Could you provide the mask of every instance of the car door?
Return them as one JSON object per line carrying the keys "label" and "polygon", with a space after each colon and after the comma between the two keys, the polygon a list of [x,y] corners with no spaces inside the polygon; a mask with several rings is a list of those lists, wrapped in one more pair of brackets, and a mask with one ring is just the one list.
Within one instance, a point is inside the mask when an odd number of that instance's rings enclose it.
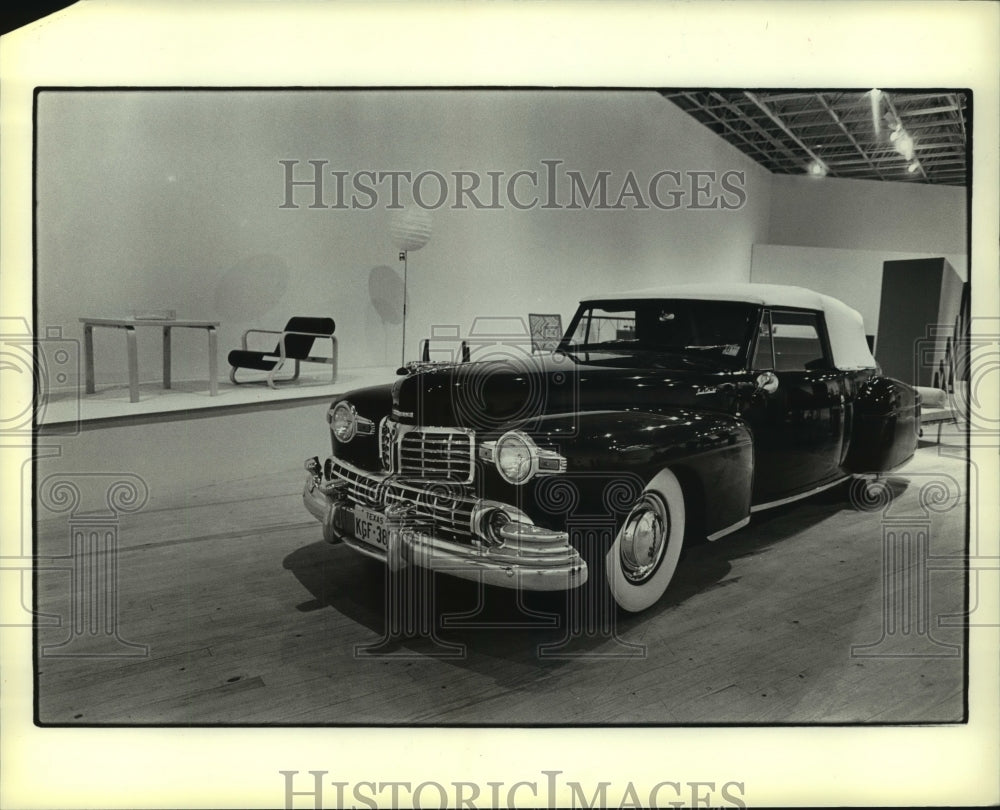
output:
{"label": "car door", "polygon": [[763,310],[752,366],[755,376],[766,375],[771,382],[757,391],[744,415],[754,433],[755,463],[752,501],[756,508],[804,493],[842,477],[840,466],[844,448],[845,422],[843,374],[834,367],[822,314],[814,311],[773,308]]}

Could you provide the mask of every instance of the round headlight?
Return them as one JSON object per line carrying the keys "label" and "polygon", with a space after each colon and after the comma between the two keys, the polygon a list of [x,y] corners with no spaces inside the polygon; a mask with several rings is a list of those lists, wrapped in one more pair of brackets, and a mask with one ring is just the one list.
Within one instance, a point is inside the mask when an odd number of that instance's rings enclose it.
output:
{"label": "round headlight", "polygon": [[518,431],[512,431],[503,435],[497,442],[495,452],[495,463],[499,473],[508,482],[514,484],[522,484],[529,480],[537,469],[537,447],[529,436]]}
{"label": "round headlight", "polygon": [[332,432],[337,440],[344,443],[350,442],[357,433],[357,413],[353,405],[346,401],[342,401],[333,408],[330,417],[330,424]]}

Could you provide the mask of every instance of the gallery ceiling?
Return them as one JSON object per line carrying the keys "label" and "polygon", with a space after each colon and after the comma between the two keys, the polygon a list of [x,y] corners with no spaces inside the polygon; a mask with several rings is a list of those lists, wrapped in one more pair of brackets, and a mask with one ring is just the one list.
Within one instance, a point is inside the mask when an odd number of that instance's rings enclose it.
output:
{"label": "gallery ceiling", "polygon": [[662,90],[662,95],[773,173],[826,175],[834,177],[963,186],[967,184],[968,98],[962,91],[904,91],[875,89],[866,91],[788,91]]}

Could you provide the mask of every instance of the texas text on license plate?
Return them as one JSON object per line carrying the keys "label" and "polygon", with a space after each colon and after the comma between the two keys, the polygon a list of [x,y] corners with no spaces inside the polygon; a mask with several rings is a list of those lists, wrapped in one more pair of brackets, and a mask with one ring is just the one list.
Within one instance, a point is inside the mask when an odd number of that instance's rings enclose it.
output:
{"label": "texas text on license plate", "polygon": [[354,512],[354,538],[369,544],[387,549],[389,544],[389,528],[386,524],[385,515],[362,507],[355,507]]}

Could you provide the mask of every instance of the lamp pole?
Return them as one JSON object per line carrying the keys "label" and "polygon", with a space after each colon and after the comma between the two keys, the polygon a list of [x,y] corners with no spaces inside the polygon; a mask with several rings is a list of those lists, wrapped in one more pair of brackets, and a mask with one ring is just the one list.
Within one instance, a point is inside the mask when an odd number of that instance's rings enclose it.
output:
{"label": "lamp pole", "polygon": [[401,360],[401,366],[405,366],[405,351],[406,329],[407,301],[407,257],[408,251],[403,250],[399,254],[399,260],[403,262],[404,266],[404,290],[402,310],[402,337]]}
{"label": "lamp pole", "polygon": [[431,221],[427,212],[419,208],[401,207],[400,211],[394,212],[390,224],[390,235],[398,251],[398,258],[403,264],[403,279],[404,283],[402,313],[402,338],[401,361],[404,366],[406,362],[406,323],[408,303],[407,299],[408,289],[408,253],[413,250],[419,250],[429,241],[431,233]]}

